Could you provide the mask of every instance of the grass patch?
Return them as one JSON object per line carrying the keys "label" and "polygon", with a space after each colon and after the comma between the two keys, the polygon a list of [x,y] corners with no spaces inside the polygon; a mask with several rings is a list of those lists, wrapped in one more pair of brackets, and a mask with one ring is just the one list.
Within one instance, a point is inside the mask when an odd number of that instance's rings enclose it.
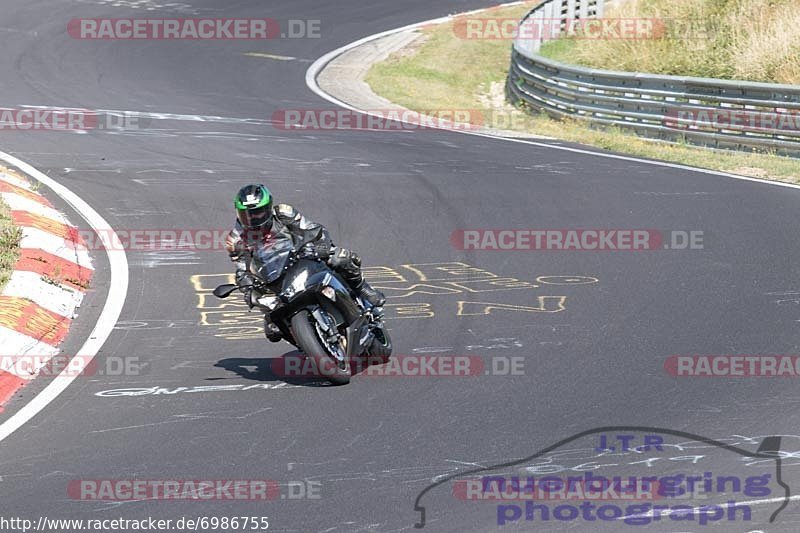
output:
{"label": "grass patch", "polygon": [[[370,68],[365,80],[376,93],[404,107],[421,112],[433,110],[474,109],[485,110],[481,117],[480,125],[557,138],[639,157],[663,160],[703,168],[800,184],[800,160],[754,152],[715,151],[682,144],[665,144],[641,138],[614,128],[603,130],[589,128],[585,123],[571,120],[559,121],[537,114],[529,114],[514,108],[505,102],[504,87],[509,65],[511,42],[506,40],[466,40],[459,38],[454,30],[454,21],[424,29],[425,39],[412,50],[402,50]],[[528,3],[480,15],[485,17],[520,18],[535,4]],[[640,0],[647,3],[655,0]]]}
{"label": "grass patch", "polygon": [[792,84],[800,84],[800,12],[798,0],[623,0],[607,8],[606,18],[642,18],[662,21],[663,39],[567,39],[546,43],[540,53],[555,60],[597,68],[665,74]]}
{"label": "grass patch", "polygon": [[87,281],[81,281],[80,279],[68,277],[63,280],[79,287],[85,291],[89,289],[90,283]]}
{"label": "grass patch", "polygon": [[4,287],[10,278],[19,256],[19,244],[22,237],[22,233],[21,229],[13,225],[8,207],[1,199],[0,201],[0,290]]}
{"label": "grass patch", "polygon": [[[477,97],[484,92],[488,92],[491,83],[505,78],[509,64],[511,43],[507,40],[469,40],[456,37],[452,22],[425,30],[426,38],[411,54],[402,51],[373,66],[365,79],[375,92],[404,107],[418,109],[474,109],[478,103]],[[525,6],[517,6],[502,10],[496,10],[482,17],[520,18],[534,5],[530,3]]]}

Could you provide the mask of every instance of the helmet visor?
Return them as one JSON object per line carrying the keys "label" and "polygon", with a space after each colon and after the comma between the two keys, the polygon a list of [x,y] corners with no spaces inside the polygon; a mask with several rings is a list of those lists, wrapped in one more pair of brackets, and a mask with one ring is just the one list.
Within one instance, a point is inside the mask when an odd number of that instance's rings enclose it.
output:
{"label": "helmet visor", "polygon": [[240,222],[245,228],[252,229],[262,229],[267,230],[271,228],[272,216],[269,206],[265,206],[257,208],[242,210],[238,210],[238,217]]}

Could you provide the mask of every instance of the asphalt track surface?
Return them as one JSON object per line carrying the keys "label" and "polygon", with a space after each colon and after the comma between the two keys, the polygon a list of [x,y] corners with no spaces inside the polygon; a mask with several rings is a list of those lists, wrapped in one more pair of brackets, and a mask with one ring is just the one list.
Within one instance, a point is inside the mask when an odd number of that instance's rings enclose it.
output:
{"label": "asphalt track surface", "polygon": [[[149,11],[99,1],[5,0],[0,18],[0,106],[39,105],[252,119],[209,122],[160,116],[135,131],[108,133],[1,132],[0,146],[72,189],[118,229],[223,228],[232,223],[231,197],[240,184],[263,179],[277,197],[330,227],[336,240],[361,252],[367,265],[392,267],[413,284],[415,272],[400,265],[459,262],[538,287],[480,292],[432,282],[427,292],[389,291],[390,304],[422,304],[389,312],[396,354],[474,355],[488,362],[524,358],[523,375],[423,378],[355,377],[347,388],[282,378],[271,371],[270,360],[293,353],[289,344],[269,344],[243,319],[204,315],[191,277],[230,272],[224,252],[128,253],[131,280],[123,315],[98,358],[122,357],[142,365],[141,371],[79,378],[41,413],[0,444],[2,516],[94,519],[268,516],[273,531],[404,531],[420,521],[414,505],[417,494],[442,476],[514,461],[580,432],[603,426],[652,426],[696,434],[755,451],[764,436],[782,434],[781,450],[800,451],[795,379],[696,379],[669,377],[662,365],[669,354],[797,354],[800,237],[791,223],[800,216],[799,190],[442,131],[405,132],[285,132],[266,122],[276,109],[331,107],[305,87],[304,74],[312,60],[359,37],[489,3],[477,1],[267,2],[194,0]],[[66,35],[66,21],[78,17],[196,16],[320,19],[321,38],[253,42],[79,41]],[[461,252],[450,245],[451,232],[464,228],[645,228],[704,231],[704,249],[637,252]],[[774,472],[774,460],[745,460],[730,451],[664,434],[665,442],[684,443],[664,450],[598,455],[596,434],[557,449],[564,454],[493,471],[516,475],[542,471],[523,467],[546,464],[563,477],[597,467],[601,475],[660,475],[706,471],[740,477]],[[293,481],[314,482],[317,500],[78,502],[67,493],[69,481],[83,479],[270,479],[280,482],[284,497]],[[502,530],[652,531],[797,531],[798,515],[794,499],[772,524],[764,524],[783,494],[773,482],[769,496],[733,498],[754,501],[752,523],[722,521],[707,525],[663,519],[648,526],[586,520],[511,523]],[[426,529],[433,531],[488,531],[498,529],[496,503],[458,501],[447,483],[425,494]],[[109,278],[105,255],[96,252],[98,274],[64,351],[79,347],[102,306]],[[782,461],[784,481],[800,488],[797,458]],[[5,420],[45,385],[36,382],[2,414]],[[565,297],[559,312],[541,312],[540,296]],[[594,283],[557,285],[544,276],[596,278]],[[248,51],[295,57],[291,62],[246,55]],[[98,395],[118,388],[145,391],[138,395]],[[235,385],[228,390],[190,391],[208,385]],[[199,278],[206,288],[221,277]]]}

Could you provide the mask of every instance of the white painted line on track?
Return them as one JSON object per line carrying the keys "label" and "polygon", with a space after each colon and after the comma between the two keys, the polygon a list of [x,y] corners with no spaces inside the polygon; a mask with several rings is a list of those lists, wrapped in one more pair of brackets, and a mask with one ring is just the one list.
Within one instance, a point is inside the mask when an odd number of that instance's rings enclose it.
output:
{"label": "white painted line on track", "polygon": [[[110,266],[110,274],[109,289],[104,306],[91,333],[76,355],[81,356],[89,363],[97,354],[111,333],[120,315],[126,299],[129,279],[127,258],[123,249],[115,249],[111,245],[117,237],[113,229],[89,204],[67,188],[28,164],[4,152],[0,152],[0,160],[16,167],[26,174],[49,188],[71,206],[98,234],[104,243]],[[5,439],[30,420],[63,392],[78,376],[69,374],[66,367],[58,379],[53,379],[44,389],[12,416],[0,425],[0,441]]]}
{"label": "white painted line on track", "polygon": [[[316,81],[317,77],[327,64],[345,52],[362,45],[400,32],[418,29],[424,26],[446,23],[460,15],[480,13],[487,10],[517,5],[521,2],[512,2],[456,15],[446,16],[412,24],[368,36],[331,51],[316,60],[308,69],[305,76],[306,85],[316,94],[322,98],[338,106],[364,114],[384,118],[376,113],[354,107],[325,92]],[[728,173],[662,161],[657,161],[615,154],[598,152],[583,149],[538,142],[530,140],[497,136],[487,133],[442,127],[432,124],[430,128],[456,132],[463,134],[563,151],[592,156],[657,166],[726,177],[768,185],[800,189],[800,185],[775,181],[771,181]],[[407,124],[412,124],[406,121],[398,120]]]}

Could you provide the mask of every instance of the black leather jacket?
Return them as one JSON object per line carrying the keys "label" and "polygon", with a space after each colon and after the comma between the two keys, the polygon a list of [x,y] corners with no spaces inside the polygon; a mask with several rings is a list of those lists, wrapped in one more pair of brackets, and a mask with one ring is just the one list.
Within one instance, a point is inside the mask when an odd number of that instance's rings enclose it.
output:
{"label": "black leather jacket", "polygon": [[[321,228],[320,236],[313,242],[322,244],[322,248],[330,249],[333,245],[328,230],[320,224],[307,219],[292,206],[288,204],[276,204],[273,209],[273,224],[269,233],[274,234],[286,231],[299,238],[305,231]],[[261,244],[268,241],[256,232],[252,234],[241,225],[238,219],[229,235],[228,248],[231,258],[236,264],[236,281],[239,282],[242,276],[248,272],[253,249]]]}

